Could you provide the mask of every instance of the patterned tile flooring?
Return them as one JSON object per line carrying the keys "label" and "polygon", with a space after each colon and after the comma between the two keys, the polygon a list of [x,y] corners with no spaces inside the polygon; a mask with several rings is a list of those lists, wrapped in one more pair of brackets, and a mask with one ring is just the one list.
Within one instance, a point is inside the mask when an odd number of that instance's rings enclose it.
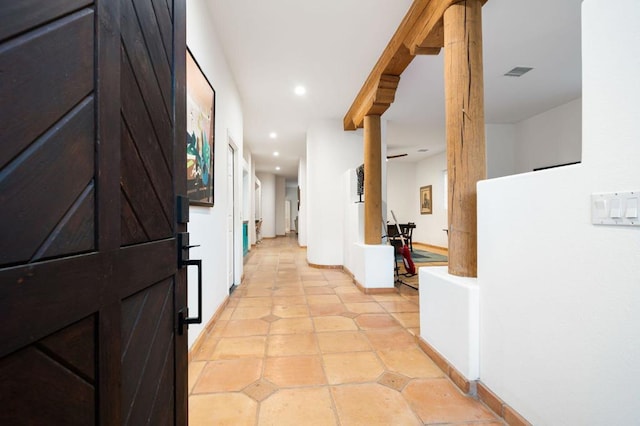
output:
{"label": "patterned tile flooring", "polygon": [[232,295],[226,308],[189,365],[189,413],[191,426],[208,425],[344,425],[505,425],[484,404],[462,394],[435,364],[417,346],[414,337],[419,331],[418,293],[363,295],[344,271],[310,268],[306,261],[306,251],[298,247],[295,238],[266,239],[252,251],[244,269],[245,281]]}

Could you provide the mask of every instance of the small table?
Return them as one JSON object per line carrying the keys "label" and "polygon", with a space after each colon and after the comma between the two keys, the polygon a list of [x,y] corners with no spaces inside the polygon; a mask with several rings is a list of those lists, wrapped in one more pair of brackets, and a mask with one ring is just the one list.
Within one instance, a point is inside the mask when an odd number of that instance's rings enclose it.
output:
{"label": "small table", "polygon": [[[400,231],[411,251],[413,251],[412,242],[412,232],[416,227],[415,223],[410,222],[405,224],[398,224]],[[388,224],[387,227],[387,236],[393,245],[398,247],[401,240],[400,235],[395,224],[394,225]],[[394,244],[395,241],[399,244]]]}

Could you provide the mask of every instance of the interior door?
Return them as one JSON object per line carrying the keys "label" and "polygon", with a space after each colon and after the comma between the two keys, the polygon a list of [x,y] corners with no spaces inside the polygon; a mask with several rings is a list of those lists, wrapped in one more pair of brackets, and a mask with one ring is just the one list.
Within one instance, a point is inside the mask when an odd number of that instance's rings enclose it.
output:
{"label": "interior door", "polygon": [[185,307],[185,270],[177,267],[176,233],[186,229],[176,215],[176,195],[186,193],[184,135],[185,0],[26,0],[2,3],[0,10],[0,74],[2,79],[0,104],[0,360],[0,424],[112,425],[187,424],[186,365],[187,336],[177,334],[177,311]]}

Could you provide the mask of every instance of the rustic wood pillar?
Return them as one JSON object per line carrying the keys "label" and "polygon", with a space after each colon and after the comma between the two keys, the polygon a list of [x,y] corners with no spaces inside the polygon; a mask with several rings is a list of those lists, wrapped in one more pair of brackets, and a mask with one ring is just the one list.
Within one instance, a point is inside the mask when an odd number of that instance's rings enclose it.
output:
{"label": "rustic wood pillar", "polygon": [[381,115],[366,115],[364,118],[364,176],[365,216],[364,220],[365,232],[365,244],[381,244],[382,232],[381,223],[382,225],[382,182],[381,177],[382,173],[381,152]]}
{"label": "rustic wood pillar", "polygon": [[481,0],[465,0],[450,6],[444,14],[444,38],[446,126],[448,182],[449,260],[449,274],[468,277],[477,277],[477,203],[476,182],[486,178],[485,137],[482,46]]}

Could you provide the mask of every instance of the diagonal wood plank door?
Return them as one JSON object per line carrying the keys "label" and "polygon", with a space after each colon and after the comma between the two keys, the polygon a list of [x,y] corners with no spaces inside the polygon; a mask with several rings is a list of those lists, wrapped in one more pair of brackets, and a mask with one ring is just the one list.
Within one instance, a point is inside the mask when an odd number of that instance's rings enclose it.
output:
{"label": "diagonal wood plank door", "polygon": [[0,2],[0,262],[0,424],[121,425],[187,424],[186,365],[187,336],[177,334],[177,312],[186,305],[185,270],[177,266],[176,232],[186,231],[186,225],[177,222],[176,195],[186,194],[185,149],[185,0],[25,0]]}

